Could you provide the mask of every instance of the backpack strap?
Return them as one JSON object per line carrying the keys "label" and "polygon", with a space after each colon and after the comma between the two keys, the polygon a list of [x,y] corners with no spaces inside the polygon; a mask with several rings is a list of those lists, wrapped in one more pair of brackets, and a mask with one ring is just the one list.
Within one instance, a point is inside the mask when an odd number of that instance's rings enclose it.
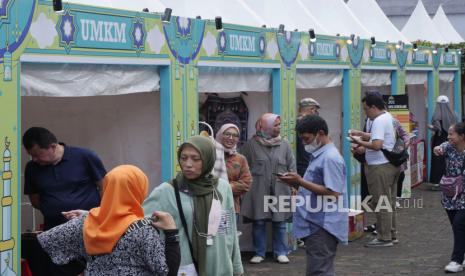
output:
{"label": "backpack strap", "polygon": [[178,210],[181,220],[184,230],[186,237],[188,241],[190,251],[193,263],[196,270],[197,273],[198,271],[198,264],[194,256],[193,251],[193,247],[191,241],[189,237],[188,229],[187,225],[182,206],[180,196],[179,187],[177,182],[176,179],[172,179],[172,184],[175,190],[176,203],[177,203]]}

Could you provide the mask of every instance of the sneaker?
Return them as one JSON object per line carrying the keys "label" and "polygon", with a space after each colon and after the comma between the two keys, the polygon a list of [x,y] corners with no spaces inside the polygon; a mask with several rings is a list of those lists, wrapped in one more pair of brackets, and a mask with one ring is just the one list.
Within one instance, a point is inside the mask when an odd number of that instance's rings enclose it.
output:
{"label": "sneaker", "polygon": [[433,191],[440,191],[441,189],[439,185],[440,184],[431,184],[430,189]]}
{"label": "sneaker", "polygon": [[393,246],[393,242],[392,241],[388,241],[380,240],[376,238],[374,239],[366,244],[365,243],[365,247],[389,247]]}
{"label": "sneaker", "polygon": [[463,265],[460,264],[454,261],[452,261],[447,265],[445,266],[444,270],[447,272],[455,273],[458,272],[463,271]]}
{"label": "sneaker", "polygon": [[364,227],[364,232],[371,232],[376,231],[376,224],[374,224]]}
{"label": "sneaker", "polygon": [[304,240],[300,239],[297,239],[297,246],[300,248],[304,248],[305,247],[305,243]]}
{"label": "sneaker", "polygon": [[260,256],[256,255],[249,261],[252,264],[258,264],[262,262],[263,260],[264,262],[264,258]]}
{"label": "sneaker", "polygon": [[285,264],[289,263],[289,260],[287,256],[285,255],[281,255],[276,258],[277,262],[281,264]]}
{"label": "sneaker", "polygon": [[392,243],[394,244],[398,244],[399,242],[400,241],[396,238],[392,238]]}

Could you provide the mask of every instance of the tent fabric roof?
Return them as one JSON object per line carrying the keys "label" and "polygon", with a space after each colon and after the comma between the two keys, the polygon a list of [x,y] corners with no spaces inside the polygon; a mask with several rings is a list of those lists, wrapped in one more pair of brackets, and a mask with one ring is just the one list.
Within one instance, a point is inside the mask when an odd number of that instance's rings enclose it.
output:
{"label": "tent fabric roof", "polygon": [[203,0],[199,1],[179,0],[158,0],[167,7],[172,8],[172,15],[193,18],[200,15],[204,19],[209,19],[213,20],[217,16],[221,16],[223,22],[228,23],[251,26],[257,27],[261,27],[265,22],[261,16],[246,5],[243,0]]}
{"label": "tent fabric roof", "polygon": [[406,24],[402,30],[402,32],[410,41],[423,40],[429,41],[435,43],[439,43],[443,44],[447,42],[440,33],[431,19],[428,14],[421,0],[419,0],[415,9]]}
{"label": "tent fabric roof", "polygon": [[451,24],[446,15],[441,5],[438,9],[436,13],[436,14],[432,20],[435,25],[440,32],[441,34],[447,42],[455,43],[459,43],[464,41],[464,40]]}
{"label": "tent fabric roof", "polygon": [[355,16],[359,19],[362,24],[375,36],[376,40],[385,42],[386,41],[395,42],[402,41],[405,43],[410,44],[409,39],[404,36],[391,22],[384,13],[375,1],[376,0],[349,0],[347,5]]}
{"label": "tent fabric roof", "polygon": [[[338,34],[346,36],[350,36],[352,34],[367,39],[373,36],[371,32],[367,30],[342,0],[300,0],[314,16],[316,20],[328,30],[330,35],[334,35]],[[316,34],[320,32],[315,29]]]}
{"label": "tent fabric roof", "polygon": [[149,0],[145,0],[131,1],[129,5],[127,1],[102,0],[68,0],[68,2],[79,4],[96,6],[103,7],[108,7],[116,9],[130,10],[134,11],[138,11],[142,12],[143,8],[148,8],[150,12],[164,12],[165,6],[159,1]]}
{"label": "tent fabric roof", "polygon": [[284,24],[287,30],[292,30],[297,29],[301,31],[306,31],[311,28],[313,28],[317,34],[330,34],[324,26],[319,23],[306,7],[301,5],[299,0],[243,0],[251,9],[260,14],[261,17],[265,20],[265,24],[269,27],[278,28],[280,24]]}

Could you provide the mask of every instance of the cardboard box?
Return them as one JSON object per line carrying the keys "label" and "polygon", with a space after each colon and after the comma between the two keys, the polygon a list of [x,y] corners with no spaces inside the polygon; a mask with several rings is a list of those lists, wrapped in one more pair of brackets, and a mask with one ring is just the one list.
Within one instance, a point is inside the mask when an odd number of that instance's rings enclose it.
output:
{"label": "cardboard box", "polygon": [[348,240],[351,241],[358,239],[363,236],[364,232],[363,227],[364,229],[365,215],[363,210],[358,210],[350,209],[349,212],[349,229]]}

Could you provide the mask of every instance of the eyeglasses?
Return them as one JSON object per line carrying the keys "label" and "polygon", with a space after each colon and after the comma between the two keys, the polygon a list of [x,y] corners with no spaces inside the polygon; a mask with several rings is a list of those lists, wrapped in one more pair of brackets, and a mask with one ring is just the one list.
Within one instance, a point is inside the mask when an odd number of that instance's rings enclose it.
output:
{"label": "eyeglasses", "polygon": [[238,138],[239,136],[239,134],[235,133],[225,132],[224,134],[223,132],[223,137],[230,138]]}

